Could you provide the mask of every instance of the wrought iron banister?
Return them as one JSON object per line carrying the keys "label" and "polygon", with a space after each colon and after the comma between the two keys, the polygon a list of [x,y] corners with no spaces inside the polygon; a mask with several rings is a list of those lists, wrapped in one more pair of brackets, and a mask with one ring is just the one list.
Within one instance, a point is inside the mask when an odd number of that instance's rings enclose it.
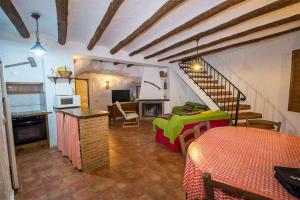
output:
{"label": "wrought iron banister", "polygon": [[246,96],[229,80],[221,73],[215,68],[202,58],[199,58],[199,62],[204,66],[204,69],[197,71],[193,70],[192,67],[194,60],[182,61],[179,62],[179,66],[184,72],[184,73],[188,75],[190,79],[201,88],[220,109],[228,113],[234,121],[234,124],[237,125],[238,118],[240,106],[240,101],[246,101]]}

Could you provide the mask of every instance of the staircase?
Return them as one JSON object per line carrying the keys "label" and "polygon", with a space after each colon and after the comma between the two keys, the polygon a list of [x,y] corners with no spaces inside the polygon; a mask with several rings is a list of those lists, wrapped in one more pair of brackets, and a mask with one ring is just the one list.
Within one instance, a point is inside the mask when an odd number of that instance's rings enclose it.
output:
{"label": "staircase", "polygon": [[194,61],[195,60],[181,61],[179,63],[179,67],[188,78],[203,91],[218,108],[228,113],[231,117],[235,125],[244,126],[245,119],[253,119],[262,118],[262,113],[251,112],[251,105],[243,103],[246,99],[246,96],[230,81],[216,69],[203,59],[199,58],[201,63],[204,65],[204,69],[200,71],[194,71],[191,67]]}

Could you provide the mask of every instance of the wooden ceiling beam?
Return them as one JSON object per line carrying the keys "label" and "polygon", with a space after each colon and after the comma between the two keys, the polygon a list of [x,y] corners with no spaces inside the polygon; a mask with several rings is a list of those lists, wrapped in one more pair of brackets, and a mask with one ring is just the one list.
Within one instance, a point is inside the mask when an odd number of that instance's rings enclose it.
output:
{"label": "wooden ceiling beam", "polygon": [[172,45],[154,53],[145,57],[145,59],[148,59],[159,55],[176,48],[186,44],[190,42],[192,42],[202,37],[207,36],[226,29],[233,26],[240,24],[244,22],[274,11],[278,10],[283,8],[300,2],[300,0],[279,0],[277,1],[262,7],[254,10],[241,16],[227,22],[219,25],[211,29],[201,32],[190,37],[186,39],[176,43]]}
{"label": "wooden ceiling beam", "polygon": [[30,36],[30,34],[26,26],[20,16],[18,12],[11,1],[12,0],[0,0],[0,6],[12,23],[15,27],[19,33],[23,38],[29,38]]}
{"label": "wooden ceiling beam", "polygon": [[57,21],[58,29],[58,40],[59,44],[64,45],[66,42],[67,37],[68,19],[68,0],[56,0]]}
{"label": "wooden ceiling beam", "polygon": [[112,63],[113,65],[117,65],[121,64],[122,65],[126,65],[127,68],[134,66],[138,66],[138,65],[130,63],[122,63],[122,62],[108,61],[102,60],[92,59],[98,61],[102,63],[102,62],[107,63]]}
{"label": "wooden ceiling beam", "polygon": [[219,44],[224,42],[242,37],[261,31],[279,26],[289,23],[299,20],[300,20],[300,14],[298,14],[290,17],[286,18],[276,21],[260,26],[254,28],[226,37],[220,39],[212,42],[201,45],[200,46],[191,48],[172,55],[162,58],[158,60],[159,62],[162,61],[168,60],[172,58],[184,55],[190,53]]}
{"label": "wooden ceiling beam", "polygon": [[[215,53],[226,50],[232,48],[241,46],[254,43],[259,42],[263,40],[269,39],[280,36],[290,33],[298,31],[300,31],[300,26],[293,28],[283,31],[275,33],[261,37],[245,41],[230,45],[207,51],[199,53],[198,56],[203,56]],[[172,63],[180,61],[185,61],[193,59],[197,57],[197,53],[196,55],[194,55],[179,59],[171,61],[168,63]]]}
{"label": "wooden ceiling beam", "polygon": [[92,50],[96,44],[100,39],[104,32],[108,26],[119,8],[124,1],[125,0],[113,0],[110,4],[101,22],[97,28],[87,47],[88,50]]}
{"label": "wooden ceiling beam", "polygon": [[116,46],[111,49],[110,52],[111,54],[115,54],[117,52],[122,48],[131,42],[136,38],[146,31],[148,29],[155,23],[161,19],[161,18],[167,14],[176,7],[180,4],[186,0],[169,0],[160,8],[147,20],[133,32],[129,35],[123,40],[119,42]]}
{"label": "wooden ceiling beam", "polygon": [[131,64],[127,64],[127,68],[134,66],[138,66],[139,65]]}
{"label": "wooden ceiling beam", "polygon": [[186,30],[187,30],[196,25],[208,19],[209,18],[214,16],[220,13],[225,10],[230,8],[240,3],[246,1],[244,0],[228,0],[224,2],[223,2],[212,8],[202,13],[188,21],[172,30],[158,38],[149,43],[142,47],[134,51],[128,55],[133,56],[157,44],[169,38],[174,35]]}

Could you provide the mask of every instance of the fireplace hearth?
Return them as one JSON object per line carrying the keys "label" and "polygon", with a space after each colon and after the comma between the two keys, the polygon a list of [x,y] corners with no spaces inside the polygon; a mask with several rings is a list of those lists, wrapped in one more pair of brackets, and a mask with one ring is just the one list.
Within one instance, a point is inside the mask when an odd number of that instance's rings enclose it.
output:
{"label": "fireplace hearth", "polygon": [[164,114],[164,101],[167,101],[164,99],[157,99],[153,100],[147,99],[148,100],[143,99],[145,100],[139,100],[139,114],[141,119],[152,119],[158,116],[159,115]]}
{"label": "fireplace hearth", "polygon": [[143,103],[142,106],[142,117],[155,117],[161,114],[162,114],[162,102],[158,103]]}

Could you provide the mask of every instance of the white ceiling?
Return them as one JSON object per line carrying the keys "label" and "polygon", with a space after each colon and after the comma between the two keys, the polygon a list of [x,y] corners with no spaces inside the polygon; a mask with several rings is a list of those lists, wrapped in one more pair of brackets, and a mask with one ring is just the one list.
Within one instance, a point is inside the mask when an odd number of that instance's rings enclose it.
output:
{"label": "white ceiling", "polygon": [[[168,0],[125,0],[117,12],[112,21],[97,44],[105,47],[109,50],[131,33],[163,5]],[[102,19],[111,1],[112,0],[69,0],[68,34],[67,39],[68,42],[72,41],[81,42],[87,46],[88,43]],[[192,18],[224,1],[225,0],[186,0],[186,1],[166,15],[149,29],[121,50],[129,53],[150,42],[182,24]],[[148,55],[162,49],[188,37],[216,26],[248,12],[273,2],[277,0],[248,0],[229,9],[197,25],[190,29],[176,35],[141,53],[143,55]],[[41,13],[40,24],[40,29],[41,33],[52,37],[57,38],[57,30],[56,9],[54,0],[12,0],[12,1],[22,18],[30,33],[34,33],[35,29],[35,25],[34,20],[30,17],[31,13],[36,11]],[[200,44],[206,43],[236,33],[247,30],[254,27],[268,23],[296,14],[300,14],[300,3],[294,5],[280,10],[254,19],[203,38],[200,39]],[[6,34],[12,35],[16,37],[21,37],[2,10],[0,10],[0,32]],[[251,38],[273,33],[293,27],[300,26],[300,22],[298,21],[293,23],[259,33],[250,35],[242,38],[241,40],[247,40]],[[195,46],[194,41],[171,51],[165,53],[153,59],[153,61]],[[235,43],[233,41],[228,43]]]}

